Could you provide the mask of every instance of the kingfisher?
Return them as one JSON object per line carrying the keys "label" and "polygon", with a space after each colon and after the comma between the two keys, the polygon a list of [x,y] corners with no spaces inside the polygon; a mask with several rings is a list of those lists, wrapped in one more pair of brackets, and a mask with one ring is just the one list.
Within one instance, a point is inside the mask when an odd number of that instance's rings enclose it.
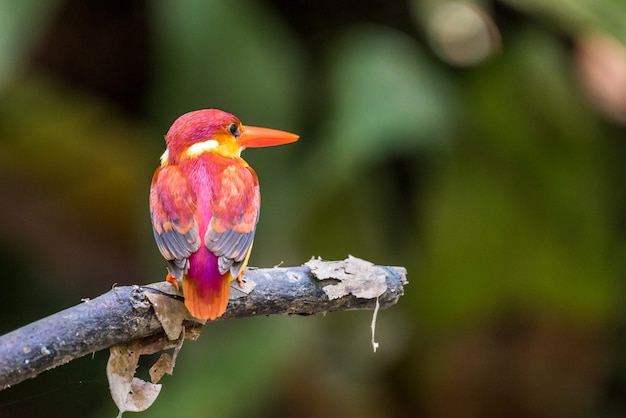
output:
{"label": "kingfisher", "polygon": [[300,136],[285,131],[244,125],[232,114],[216,109],[204,109],[190,112],[178,117],[165,136],[166,147],[152,180],[149,199],[151,220],[157,247],[166,261],[167,271],[166,280],[177,288],[182,287],[186,307],[194,318],[214,320],[225,312],[229,299],[231,281],[235,278],[240,282],[251,252],[260,208],[260,192],[257,174],[241,157],[241,152],[246,148],[273,146],[296,142]]}

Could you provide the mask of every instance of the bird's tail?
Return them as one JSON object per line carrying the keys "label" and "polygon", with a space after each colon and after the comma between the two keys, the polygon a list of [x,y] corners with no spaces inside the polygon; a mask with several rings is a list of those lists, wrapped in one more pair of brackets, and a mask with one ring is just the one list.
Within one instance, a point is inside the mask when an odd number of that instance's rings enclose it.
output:
{"label": "bird's tail", "polygon": [[183,292],[185,300],[185,305],[193,317],[204,320],[208,319],[213,320],[221,316],[225,311],[228,304],[230,292],[230,283],[232,277],[229,272],[213,283],[213,286],[208,286],[200,280],[196,280],[193,277],[183,276]]}

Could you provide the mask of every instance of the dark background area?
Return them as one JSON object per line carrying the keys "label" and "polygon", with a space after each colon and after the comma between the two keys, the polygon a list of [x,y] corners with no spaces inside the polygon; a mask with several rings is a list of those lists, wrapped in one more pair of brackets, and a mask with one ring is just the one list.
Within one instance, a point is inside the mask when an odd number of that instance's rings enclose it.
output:
{"label": "dark background area", "polygon": [[[207,324],[199,341],[186,343],[155,404],[140,417],[409,417],[618,417],[626,415],[626,387],[624,282],[626,71],[626,4],[619,0],[574,3],[557,1],[316,1],[124,1],[32,0],[4,5],[0,17],[0,257],[4,280],[0,294],[1,334],[105,292],[113,285],[150,283],[165,278],[164,263],[153,241],[147,202],[151,176],[164,149],[163,135],[177,116],[194,109],[216,107],[237,115],[244,123],[292,131],[302,136],[296,145],[243,153],[260,177],[263,200],[251,266],[299,265],[313,256],[341,260],[349,254],[380,264],[407,267],[409,283],[398,305],[380,313],[377,328],[378,353],[372,353],[370,337],[371,312],[346,312],[313,317],[268,317]],[[117,412],[108,392],[105,369],[108,352],[98,352],[0,392],[0,417],[113,417]]]}

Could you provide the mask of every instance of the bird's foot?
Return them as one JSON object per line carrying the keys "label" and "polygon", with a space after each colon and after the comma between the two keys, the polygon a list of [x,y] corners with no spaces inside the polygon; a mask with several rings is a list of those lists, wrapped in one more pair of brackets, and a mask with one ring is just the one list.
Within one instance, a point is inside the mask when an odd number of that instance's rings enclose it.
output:
{"label": "bird's foot", "polygon": [[166,281],[172,284],[176,289],[177,290],[179,290],[179,284],[176,278],[172,276],[168,273],[166,277]]}

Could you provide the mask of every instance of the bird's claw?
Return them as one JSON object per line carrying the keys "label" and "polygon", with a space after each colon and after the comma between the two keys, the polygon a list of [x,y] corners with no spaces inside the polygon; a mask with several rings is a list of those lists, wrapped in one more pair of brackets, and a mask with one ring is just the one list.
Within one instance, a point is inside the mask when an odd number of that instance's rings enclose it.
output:
{"label": "bird's claw", "polygon": [[166,277],[166,281],[170,283],[175,287],[177,291],[181,289],[179,289],[179,284],[176,278],[172,276],[168,273]]}

